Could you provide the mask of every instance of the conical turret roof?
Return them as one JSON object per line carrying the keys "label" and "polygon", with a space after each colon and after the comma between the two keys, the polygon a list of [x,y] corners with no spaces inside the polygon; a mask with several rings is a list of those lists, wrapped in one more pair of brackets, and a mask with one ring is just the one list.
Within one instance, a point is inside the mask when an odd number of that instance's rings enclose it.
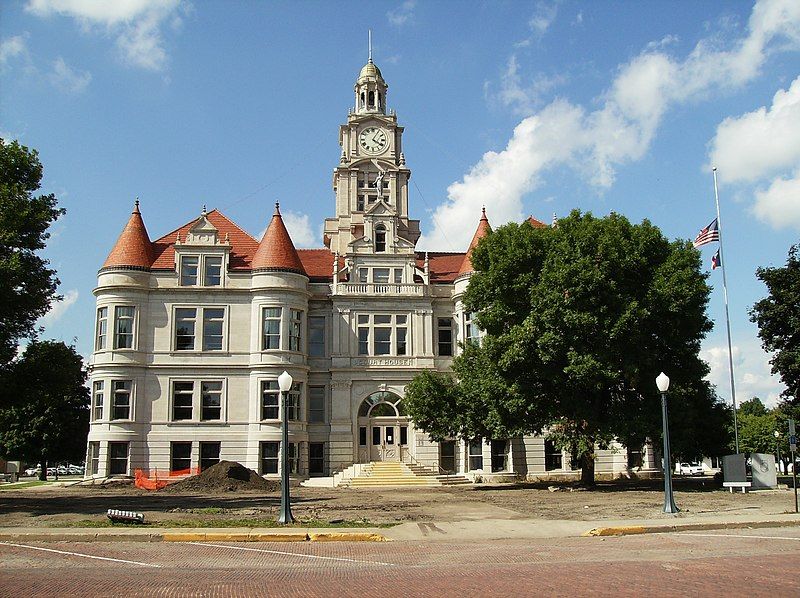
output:
{"label": "conical turret roof", "polygon": [[272,219],[261,240],[252,262],[253,271],[264,270],[294,272],[307,275],[297,252],[282,219],[279,209],[280,204],[276,203]]}
{"label": "conical turret roof", "polygon": [[486,216],[485,208],[482,208],[482,214],[476,231],[461,265],[461,267],[458,273],[459,276],[473,272],[473,267],[471,261],[471,255],[473,250],[481,239],[486,236],[491,232],[491,227]]}
{"label": "conical turret roof", "polygon": [[137,200],[130,218],[110,253],[106,259],[101,269],[117,268],[150,269],[153,262],[153,247],[149,237],[139,209],[139,201]]}

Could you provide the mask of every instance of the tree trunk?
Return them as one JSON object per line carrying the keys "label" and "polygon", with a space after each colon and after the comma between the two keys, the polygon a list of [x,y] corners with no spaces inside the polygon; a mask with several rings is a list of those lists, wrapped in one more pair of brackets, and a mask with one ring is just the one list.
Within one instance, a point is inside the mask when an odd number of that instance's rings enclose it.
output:
{"label": "tree trunk", "polygon": [[595,468],[594,449],[584,452],[580,459],[581,467],[581,486],[592,487],[595,485]]}
{"label": "tree trunk", "polygon": [[40,458],[41,465],[41,469],[39,473],[39,481],[47,481],[47,459],[43,454]]}

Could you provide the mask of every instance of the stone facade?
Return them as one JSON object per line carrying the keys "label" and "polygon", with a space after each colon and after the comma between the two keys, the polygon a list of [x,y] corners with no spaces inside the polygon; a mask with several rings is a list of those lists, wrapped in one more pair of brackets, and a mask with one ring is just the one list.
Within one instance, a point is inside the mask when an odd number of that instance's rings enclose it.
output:
{"label": "stone facade", "polygon": [[[470,276],[469,250],[464,253],[420,253],[414,248],[420,235],[419,222],[408,217],[408,185],[411,175],[402,150],[403,131],[394,112],[386,109],[387,84],[370,59],[355,82],[355,104],[338,132],[342,151],[333,175],[335,217],[325,220],[323,249],[296,250],[277,209],[260,243],[215,210],[152,242],[137,206],[98,276],[95,348],[91,361],[92,411],[86,476],[194,470],[223,459],[237,461],[266,475],[278,475],[281,427],[276,379],[285,369],[296,383],[290,395],[289,456],[296,477],[328,476],[353,464],[377,460],[401,460],[478,477],[571,475],[569,457],[551,449],[541,436],[492,441],[431,443],[406,415],[401,402],[407,382],[424,369],[447,371],[460,345],[479,334],[460,304]],[[651,452],[639,456],[621,448],[599,452],[597,472],[617,475],[654,465]],[[484,214],[478,224],[473,246],[490,227]]]}

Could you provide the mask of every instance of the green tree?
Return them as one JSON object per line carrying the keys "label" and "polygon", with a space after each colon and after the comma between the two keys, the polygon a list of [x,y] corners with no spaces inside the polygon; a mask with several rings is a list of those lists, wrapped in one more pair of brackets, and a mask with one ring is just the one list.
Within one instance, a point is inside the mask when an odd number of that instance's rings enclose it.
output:
{"label": "green tree", "polygon": [[776,453],[776,439],[773,434],[777,428],[776,412],[767,409],[757,396],[747,401],[741,403],[737,412],[737,417],[739,429],[739,443],[741,452],[770,453]]}
{"label": "green tree", "polygon": [[[406,401],[411,415],[422,429],[466,437],[477,432],[490,439],[551,429],[552,439],[578,456],[584,484],[594,483],[594,448],[617,438],[633,447],[661,436],[660,401],[654,378],[663,370],[671,377],[670,398],[671,417],[686,426],[673,442],[677,454],[701,454],[714,435],[692,434],[708,421],[718,422],[723,411],[705,378],[709,368],[699,357],[700,342],[712,325],[705,313],[709,292],[697,253],[687,241],[670,242],[647,220],[636,226],[615,213],[603,219],[575,211],[553,228],[534,228],[527,223],[502,226],[482,240],[471,255],[475,270],[464,298],[465,309],[475,313],[486,334],[480,347],[468,345],[453,363],[454,379],[423,377],[409,385]],[[442,417],[435,417],[440,396],[448,397]]]}
{"label": "green tree", "polygon": [[759,326],[759,336],[766,351],[773,354],[771,361],[772,372],[779,375],[781,380],[786,387],[782,395],[785,400],[789,400],[792,406],[800,408],[800,400],[797,395],[800,388],[800,304],[800,260],[798,256],[798,244],[790,248],[786,265],[782,267],[758,268],[756,272],[757,277],[766,285],[769,293],[767,297],[757,302],[750,311],[750,319]]}
{"label": "green tree", "polygon": [[33,195],[40,187],[43,170],[36,151],[31,150],[15,141],[8,143],[0,137],[0,278],[3,282],[0,286],[0,369],[6,367],[14,358],[18,341],[33,334],[36,321],[48,311],[52,301],[57,300],[56,289],[59,282],[54,271],[48,267],[48,262],[35,253],[44,248],[48,236],[48,228],[65,210],[56,207],[57,201],[54,195]]}
{"label": "green tree", "polygon": [[0,410],[0,455],[41,463],[43,480],[46,475],[47,463],[56,460],[83,460],[89,424],[89,397],[82,357],[72,347],[56,341],[33,341],[26,348],[25,352],[11,366],[9,391],[16,395],[16,400]]}

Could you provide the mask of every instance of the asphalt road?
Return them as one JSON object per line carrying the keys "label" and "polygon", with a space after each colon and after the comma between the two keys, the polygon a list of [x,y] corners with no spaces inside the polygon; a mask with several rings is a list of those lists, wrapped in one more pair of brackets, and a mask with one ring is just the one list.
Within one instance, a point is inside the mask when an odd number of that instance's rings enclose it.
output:
{"label": "asphalt road", "polygon": [[451,596],[525,596],[529,595],[670,596],[800,596],[800,527],[766,529],[660,534],[605,538],[524,539],[487,542],[297,543],[56,543],[0,544],[0,596]]}

